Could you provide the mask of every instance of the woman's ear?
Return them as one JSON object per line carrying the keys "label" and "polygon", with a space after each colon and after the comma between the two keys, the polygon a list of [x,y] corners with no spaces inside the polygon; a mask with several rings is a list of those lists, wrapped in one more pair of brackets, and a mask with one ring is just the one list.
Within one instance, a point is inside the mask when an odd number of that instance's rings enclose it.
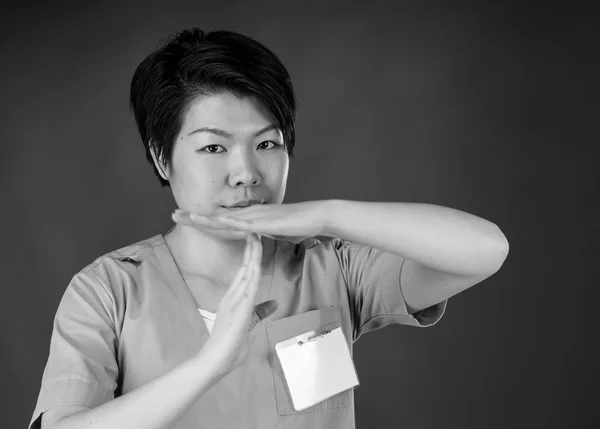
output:
{"label": "woman's ear", "polygon": [[163,163],[159,161],[157,156],[152,145],[150,143],[149,145],[149,149],[155,166],[159,172],[159,173],[163,179],[168,181],[169,179],[168,171],[168,167],[163,164]]}

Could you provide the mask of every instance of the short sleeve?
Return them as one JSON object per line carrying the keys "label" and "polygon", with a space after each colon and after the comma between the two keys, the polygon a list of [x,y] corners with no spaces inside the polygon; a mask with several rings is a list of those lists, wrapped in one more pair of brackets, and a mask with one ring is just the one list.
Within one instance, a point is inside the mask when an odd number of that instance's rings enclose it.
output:
{"label": "short sleeve", "polygon": [[331,246],[336,255],[345,280],[347,284],[353,318],[355,342],[364,333],[378,329],[393,323],[418,327],[427,327],[432,326],[440,320],[445,312],[447,300],[412,314],[408,312],[401,288],[400,280],[401,272],[405,259],[401,257],[369,246],[361,245],[337,238],[333,238],[327,245]]}
{"label": "short sleeve", "polygon": [[58,405],[77,404],[93,408],[114,398],[119,371],[116,356],[118,348],[118,340],[114,326],[115,305],[111,295],[91,272],[81,271],[71,280],[60,302],[54,319],[48,359],[42,376],[41,387],[29,428],[40,428],[40,414]]}

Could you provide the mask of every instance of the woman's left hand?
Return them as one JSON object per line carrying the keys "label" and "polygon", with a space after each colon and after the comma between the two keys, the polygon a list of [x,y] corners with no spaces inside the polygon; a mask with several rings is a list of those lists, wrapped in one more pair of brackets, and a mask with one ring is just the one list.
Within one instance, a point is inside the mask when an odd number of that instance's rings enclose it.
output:
{"label": "woman's left hand", "polygon": [[255,205],[217,215],[210,216],[178,210],[173,215],[173,220],[178,223],[195,227],[202,230],[211,230],[220,231],[222,236],[223,229],[229,230],[236,236],[241,232],[254,233],[275,239],[281,239],[293,242],[299,242],[305,239],[319,235],[326,235],[327,217],[326,200],[286,204],[269,204]]}

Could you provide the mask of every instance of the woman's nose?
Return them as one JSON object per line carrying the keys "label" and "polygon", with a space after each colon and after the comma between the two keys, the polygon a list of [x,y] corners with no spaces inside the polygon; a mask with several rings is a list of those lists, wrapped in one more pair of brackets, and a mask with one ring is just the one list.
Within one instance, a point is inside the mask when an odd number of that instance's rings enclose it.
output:
{"label": "woman's nose", "polygon": [[235,187],[240,186],[257,186],[260,182],[260,181],[257,176],[252,176],[246,175],[248,176],[239,177],[239,176],[231,181],[231,186]]}
{"label": "woman's nose", "polygon": [[260,174],[255,161],[252,155],[245,156],[240,156],[238,160],[232,166],[230,174],[230,185],[235,187],[240,185],[253,186],[260,184],[261,180]]}

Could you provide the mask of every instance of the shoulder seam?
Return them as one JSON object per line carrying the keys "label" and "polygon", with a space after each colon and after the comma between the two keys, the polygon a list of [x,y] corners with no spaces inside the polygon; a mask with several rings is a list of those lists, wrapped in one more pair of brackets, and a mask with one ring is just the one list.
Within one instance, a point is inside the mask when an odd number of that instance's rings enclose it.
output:
{"label": "shoulder seam", "polygon": [[[144,240],[144,241],[135,244],[139,245],[133,248],[130,253],[118,256],[114,253],[120,252],[120,249],[109,252],[99,257],[93,262],[87,266],[84,270],[91,270],[97,267],[104,259],[109,258],[117,259],[126,258],[136,255],[137,253],[146,248],[155,248],[156,246]],[[143,242],[145,244],[139,244]],[[125,247],[130,247],[129,245]]]}

